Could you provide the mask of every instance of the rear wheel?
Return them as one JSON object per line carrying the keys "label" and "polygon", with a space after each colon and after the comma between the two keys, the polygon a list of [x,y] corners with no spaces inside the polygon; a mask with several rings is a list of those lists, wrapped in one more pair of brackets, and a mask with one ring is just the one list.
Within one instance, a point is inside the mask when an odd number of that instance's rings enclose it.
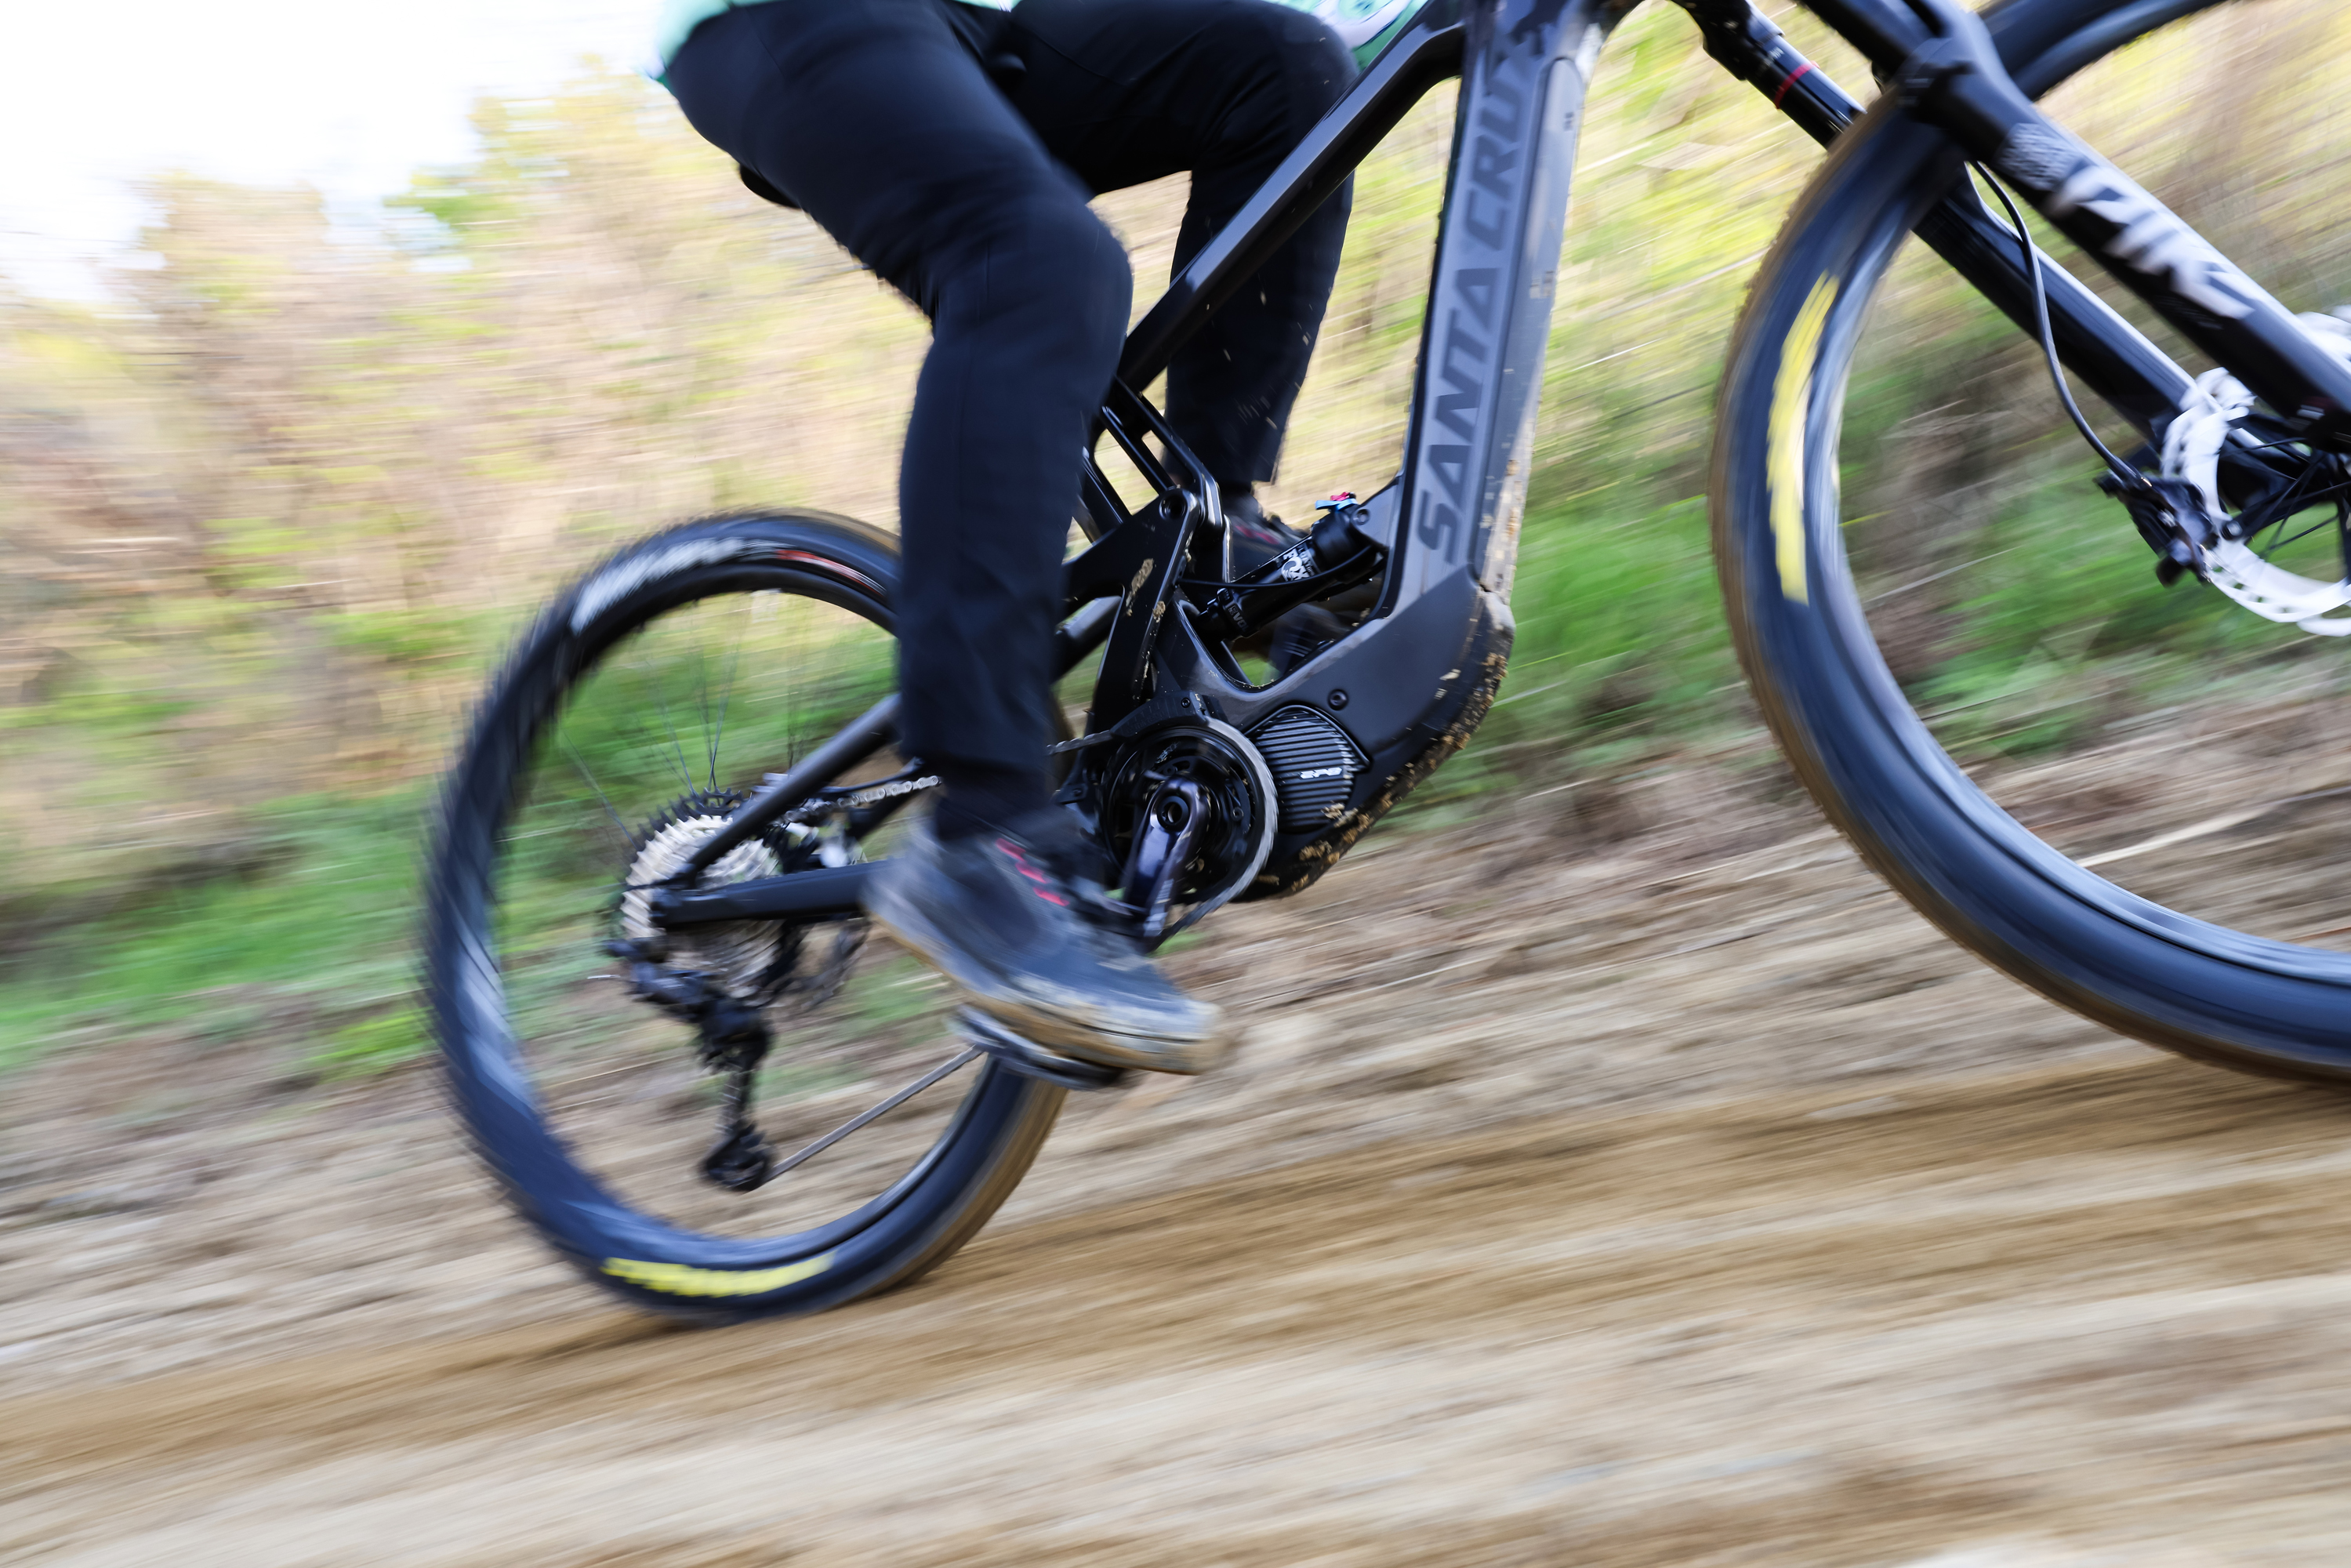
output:
{"label": "rear wheel", "polygon": [[[1907,236],[1960,172],[1948,142],[1885,102],[1848,131],[1783,233],[1754,287],[1723,389],[1713,480],[1717,554],[1739,650],[1765,713],[1800,778],[1872,863],[1942,929],[2011,975],[2117,1031],[2238,1068],[2340,1082],[2351,1072],[2351,888],[2342,873],[2351,838],[2346,643],[2274,623],[2190,582],[2166,591],[2122,507],[2091,487],[2096,470],[2059,412],[2034,348]],[[2340,7],[2278,0],[2210,8],[2189,0],[2011,0],[1985,13],[2018,80],[2036,94],[2087,66],[2051,109],[2300,309],[2351,303],[2351,278],[2326,236],[2351,199],[2351,170],[2298,119],[2315,72],[2341,55]],[[2256,544],[2303,571],[2340,576],[2342,475],[2335,458],[2291,445],[2274,450],[2306,478]]]}
{"label": "rear wheel", "polygon": [[[820,1309],[910,1280],[967,1240],[1013,1189],[1052,1125],[1065,1092],[1007,1070],[954,1036],[949,998],[930,973],[853,919],[739,923],[666,935],[651,923],[643,887],[672,872],[768,773],[781,771],[889,692],[895,677],[891,607],[897,558],[890,538],[839,518],[776,514],[712,519],[664,532],[609,559],[553,604],[495,683],[448,785],[428,909],[427,959],[434,1013],[455,1097],[476,1145],[529,1223],[590,1279],[639,1304],[673,1313],[725,1319]],[[810,871],[885,854],[924,779],[886,748],[835,782],[859,789],[737,847],[705,873],[702,885]],[[733,1190],[706,1173],[728,1074],[712,1071],[710,1032],[641,998],[645,954],[663,977],[689,976],[766,1019],[774,1044],[748,1080],[778,1174],[752,1191]]]}

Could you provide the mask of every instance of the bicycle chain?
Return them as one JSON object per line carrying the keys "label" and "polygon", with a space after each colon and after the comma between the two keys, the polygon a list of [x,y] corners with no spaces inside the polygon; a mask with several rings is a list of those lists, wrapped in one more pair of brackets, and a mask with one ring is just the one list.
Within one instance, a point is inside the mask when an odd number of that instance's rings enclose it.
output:
{"label": "bicycle chain", "polygon": [[[823,1006],[838,995],[868,936],[869,923],[859,918],[841,922],[830,955],[814,973],[803,978],[788,973],[770,977],[765,983],[738,991],[743,999],[762,1007],[779,1005],[789,998],[798,998],[797,1011],[809,1012]],[[890,781],[840,797],[810,800],[783,814],[778,825],[800,825],[935,788],[940,780],[934,775]],[[660,878],[653,874],[641,883],[624,878],[622,914],[624,933],[642,939],[653,934],[640,905],[632,923],[628,898]],[[665,874],[670,860],[682,859],[692,840],[683,845],[667,849],[660,869]],[[664,831],[698,825],[700,819],[672,823]],[[703,836],[716,830],[718,820],[714,817]]]}
{"label": "bicycle chain", "polygon": [[829,1003],[845,983],[850,970],[866,941],[871,923],[861,918],[842,922],[834,941],[832,951],[822,967],[804,981],[790,986],[776,998],[779,1001],[786,996],[798,997],[797,1011],[810,1012]]}
{"label": "bicycle chain", "polygon": [[[789,987],[784,994],[799,996],[798,1011],[810,1012],[829,1003],[843,985],[870,933],[870,922],[860,919],[843,922],[835,938],[832,950],[822,967],[806,980]],[[834,800],[808,801],[784,814],[783,822],[804,825],[813,820],[876,804],[937,787],[939,780],[935,775],[916,779],[891,781]]]}
{"label": "bicycle chain", "polygon": [[875,785],[847,796],[830,800],[813,798],[786,811],[779,821],[785,824],[803,824],[839,811],[859,810],[873,804],[936,788],[941,780],[935,776],[925,776],[917,779],[892,781]]}

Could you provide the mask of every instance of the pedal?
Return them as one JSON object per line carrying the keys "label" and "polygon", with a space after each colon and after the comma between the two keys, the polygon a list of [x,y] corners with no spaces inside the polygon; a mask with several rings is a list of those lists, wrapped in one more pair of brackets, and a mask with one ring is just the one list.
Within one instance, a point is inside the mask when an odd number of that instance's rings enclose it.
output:
{"label": "pedal", "polygon": [[1122,1082],[1129,1076],[1124,1069],[1107,1067],[1065,1056],[1026,1039],[976,1009],[965,1008],[957,1014],[957,1024],[971,1043],[1018,1072],[1071,1090],[1089,1091],[1111,1088]]}

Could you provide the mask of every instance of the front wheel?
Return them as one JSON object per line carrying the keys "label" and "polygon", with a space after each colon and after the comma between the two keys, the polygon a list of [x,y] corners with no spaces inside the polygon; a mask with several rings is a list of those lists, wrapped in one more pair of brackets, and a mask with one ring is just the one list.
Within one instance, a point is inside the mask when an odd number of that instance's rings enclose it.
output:
{"label": "front wheel", "polygon": [[[2037,350],[1906,237],[1959,172],[1948,143],[1884,102],[1847,131],[1779,240],[1753,289],[1721,395],[1713,484],[1716,552],[1739,652],[1765,714],[1798,776],[1876,870],[1943,930],[2011,976],[2107,1027],[2192,1057],[2268,1073],[2351,1082],[2351,893],[2340,873],[2351,833],[2351,768],[2341,763],[2345,643],[2262,621],[2193,582],[2165,591],[2121,507],[2091,487],[2095,468],[2056,408]],[[2117,48],[2051,109],[2303,310],[2351,303],[2330,228],[2345,193],[2344,160],[2301,137],[2294,117],[2339,56],[2339,6],[2294,4],[2151,5],[2140,0],[2011,0],[1985,13],[2018,79],[2032,91]],[[2273,533],[2279,549],[2335,549],[2343,497],[2330,456],[2279,446],[2322,480]]]}
{"label": "front wheel", "polygon": [[[837,517],[768,514],[715,518],[666,531],[611,558],[552,604],[491,687],[448,784],[431,872],[426,940],[429,994],[454,1098],[476,1146],[527,1220],[589,1279],[642,1306],[677,1315],[724,1320],[825,1308],[909,1281],[967,1240],[1011,1192],[1051,1128],[1065,1093],[954,1039],[951,998],[930,973],[851,918],[704,925],[676,935],[652,926],[643,889],[669,874],[769,772],[781,772],[893,689],[895,547],[887,537]],[[702,885],[812,872],[887,854],[904,807],[930,782],[885,747],[841,777],[818,810],[799,811],[717,859]],[[709,1029],[647,999],[650,972],[765,1018],[774,1042],[751,1075],[731,1075]],[[747,1082],[778,1174],[747,1192],[744,1158],[714,1152],[726,1087]]]}

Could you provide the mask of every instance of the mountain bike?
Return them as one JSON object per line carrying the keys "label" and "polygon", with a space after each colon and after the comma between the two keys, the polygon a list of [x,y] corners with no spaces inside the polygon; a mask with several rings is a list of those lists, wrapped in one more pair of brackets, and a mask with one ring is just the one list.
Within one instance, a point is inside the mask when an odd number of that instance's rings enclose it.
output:
{"label": "mountain bike", "polygon": [[[909,959],[866,949],[859,894],[935,779],[896,744],[892,646],[896,547],[884,533],[820,512],[756,510],[674,527],[607,559],[551,603],[489,689],[449,781],[432,867],[426,955],[432,1006],[455,1101],[481,1153],[528,1221],[590,1279],[648,1310],[716,1319],[821,1309],[911,1281],[971,1238],[1029,1169],[1067,1096],[1116,1081],[963,1010]],[[1514,632],[1509,607],[1578,128],[1601,47],[1634,0],[1432,0],[1407,16],[1349,93],[1134,328],[1086,462],[1058,653],[1092,696],[1056,752],[1062,801],[1121,871],[1119,916],[1139,944],[1160,945],[1229,901],[1281,897],[1312,883],[1477,730],[1502,683]],[[1813,0],[1808,9],[1862,55],[1885,89],[1866,110],[1743,0],[1680,0],[1711,57],[1831,151],[1755,279],[1720,386],[1711,479],[1716,553],[1740,658],[1795,774],[1875,869],[1950,936],[2016,978],[2120,1033],[2231,1067],[2336,1082],[2351,1077],[2351,955],[2205,922],[2101,877],[2090,854],[2003,811],[1942,741],[1928,700],[1892,674],[1850,553],[1842,490],[1859,431],[1882,443],[1855,373],[1905,241],[2021,330],[2104,473],[2080,494],[2169,581],[2193,577],[2262,625],[2334,636],[2351,584],[2290,570],[2287,534],[2340,549],[2351,478],[2351,337],[2331,319],[2297,318],[2146,190],[2035,106],[2060,81],[2214,0],[2003,0],[1977,16],[1947,0]],[[1142,394],[1185,341],[1433,87],[1458,78],[1458,114],[1400,474],[1375,495],[1333,497],[1303,544],[1253,571],[1235,570],[1212,483]],[[2106,269],[2114,303],[2038,249],[2016,197]],[[1242,651],[1305,606],[1322,630],[1268,666]],[[2117,454],[2064,392],[2070,380],[2096,392],[2133,450]],[[2212,368],[2192,374],[2129,319],[2130,298]]]}

